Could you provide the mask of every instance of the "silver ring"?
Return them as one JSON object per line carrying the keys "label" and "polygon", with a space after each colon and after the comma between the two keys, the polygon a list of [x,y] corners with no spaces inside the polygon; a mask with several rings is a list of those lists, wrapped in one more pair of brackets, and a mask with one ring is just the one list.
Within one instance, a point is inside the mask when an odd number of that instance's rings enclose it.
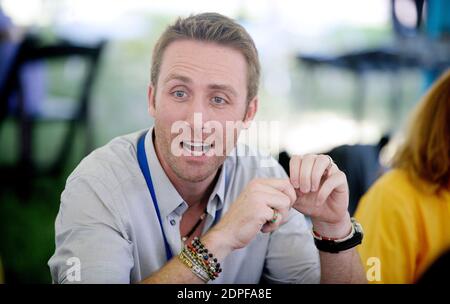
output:
{"label": "silver ring", "polygon": [[329,171],[332,167],[334,162],[332,158],[328,155],[326,155],[328,158],[330,162],[329,165],[328,165],[326,170],[328,170]]}

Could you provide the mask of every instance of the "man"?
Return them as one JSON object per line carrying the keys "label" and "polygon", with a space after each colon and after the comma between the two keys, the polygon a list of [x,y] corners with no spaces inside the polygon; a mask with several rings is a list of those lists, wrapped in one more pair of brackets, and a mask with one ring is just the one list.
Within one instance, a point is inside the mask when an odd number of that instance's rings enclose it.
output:
{"label": "man", "polygon": [[[61,198],[61,206],[56,222],[56,250],[49,262],[54,282],[147,283],[202,283],[215,278],[214,283],[257,283],[261,281],[274,283],[363,282],[364,276],[359,257],[354,247],[360,242],[361,234],[347,212],[348,190],[345,176],[327,155],[294,156],[290,162],[290,179],[279,165],[260,167],[261,156],[239,155],[236,141],[240,130],[247,127],[256,114],[258,105],[257,93],[260,70],[256,48],[249,34],[231,19],[211,12],[178,20],[163,33],[154,49],[150,84],[148,92],[148,108],[155,121],[153,128],[117,138],[84,159],[69,178]],[[242,122],[231,132],[211,134],[213,123],[219,130],[230,122]],[[311,231],[307,227],[303,213],[311,217],[320,252],[316,249]],[[202,250],[205,260],[197,259]]]}

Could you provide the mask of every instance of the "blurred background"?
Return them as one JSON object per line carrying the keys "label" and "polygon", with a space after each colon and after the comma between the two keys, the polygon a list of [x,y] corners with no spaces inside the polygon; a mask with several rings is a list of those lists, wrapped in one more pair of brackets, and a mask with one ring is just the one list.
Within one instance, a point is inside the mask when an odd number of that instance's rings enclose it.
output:
{"label": "blurred background", "polygon": [[271,151],[285,167],[292,153],[330,153],[347,174],[351,191],[350,211],[353,212],[359,198],[388,166],[387,160],[394,150],[407,116],[431,82],[450,64],[450,1],[378,0],[309,1],[305,0],[234,0],[224,1],[190,0],[139,1],[87,0],[0,0],[0,283],[51,283],[47,262],[54,250],[54,221],[59,208],[59,199],[67,177],[85,155],[117,136],[148,127],[153,123],[147,112],[146,96],[150,73],[151,51],[156,40],[166,26],[180,16],[209,11],[219,12],[239,21],[253,37],[258,48],[263,69],[260,93],[260,109],[256,120],[266,121],[280,120],[279,150]]}

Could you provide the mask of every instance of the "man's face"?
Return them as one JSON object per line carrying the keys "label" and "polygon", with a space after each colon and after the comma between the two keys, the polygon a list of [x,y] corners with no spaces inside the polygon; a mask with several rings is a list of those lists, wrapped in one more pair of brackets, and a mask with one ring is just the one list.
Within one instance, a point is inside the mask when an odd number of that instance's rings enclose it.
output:
{"label": "man's face", "polygon": [[165,50],[156,87],[150,86],[149,91],[149,112],[155,119],[155,142],[162,165],[172,171],[180,179],[191,182],[197,182],[202,181],[213,175],[224,161],[227,155],[236,144],[240,128],[232,132],[225,132],[230,123],[241,122],[247,123],[253,119],[257,108],[257,98],[247,103],[247,65],[244,56],[238,51],[231,48],[213,43],[202,42],[190,40],[181,40],[171,43]]}

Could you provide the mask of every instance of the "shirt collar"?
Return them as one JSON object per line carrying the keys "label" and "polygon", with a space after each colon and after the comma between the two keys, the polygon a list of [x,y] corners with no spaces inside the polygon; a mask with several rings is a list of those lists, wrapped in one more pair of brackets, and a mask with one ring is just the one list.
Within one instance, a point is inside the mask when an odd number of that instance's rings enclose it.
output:
{"label": "shirt collar", "polygon": [[[161,216],[165,218],[177,209],[183,212],[187,209],[187,204],[183,199],[171,182],[165,172],[160,163],[156,153],[153,141],[153,133],[154,128],[150,128],[145,139],[145,147],[148,165],[151,173],[152,180],[159,209],[161,213]],[[225,165],[223,163],[219,177],[208,201],[207,212],[212,215],[216,212],[215,211],[222,208],[224,203],[226,186],[225,181]],[[214,199],[217,195],[218,200]]]}

